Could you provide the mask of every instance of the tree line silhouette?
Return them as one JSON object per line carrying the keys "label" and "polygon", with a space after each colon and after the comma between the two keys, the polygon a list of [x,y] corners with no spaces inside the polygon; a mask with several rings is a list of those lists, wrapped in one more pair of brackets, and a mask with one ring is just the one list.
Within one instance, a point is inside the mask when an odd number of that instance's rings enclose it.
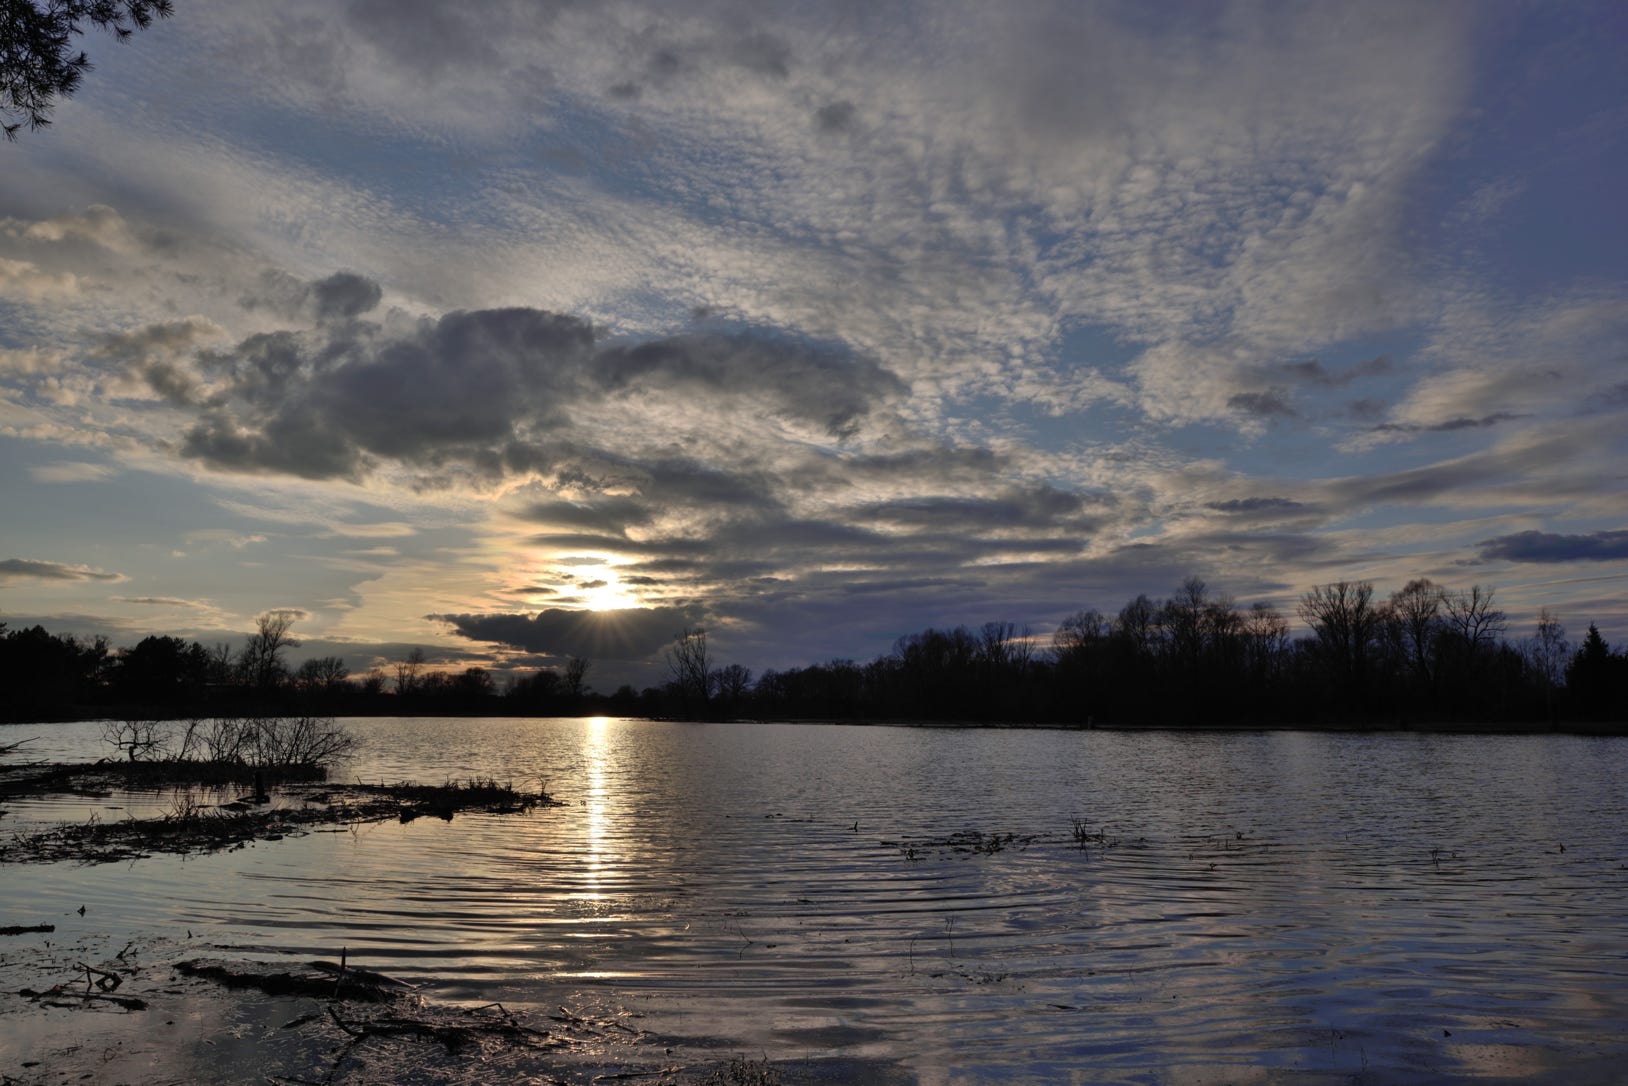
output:
{"label": "tree line silhouette", "polygon": [[1458,592],[1421,578],[1381,600],[1370,582],[1339,581],[1313,588],[1299,599],[1295,613],[1310,633],[1296,637],[1288,617],[1265,602],[1244,608],[1191,576],[1166,600],[1137,595],[1112,615],[1086,608],[1067,617],[1047,639],[1007,621],[922,631],[898,638],[891,651],[864,664],[843,658],[800,668],[768,671],[755,679],[739,665],[711,668],[704,630],[684,630],[667,653],[669,681],[640,695],[644,713],[684,718],[855,719],[1093,724],[1370,724],[1395,727],[1449,721],[1528,722],[1628,720],[1628,654],[1612,652],[1594,624],[1574,651],[1558,618],[1545,608],[1528,636],[1507,640],[1507,616],[1495,603],[1495,590],[1478,585]]}
{"label": "tree line silhouette", "polygon": [[292,614],[270,611],[238,649],[155,634],[128,648],[51,634],[39,626],[0,632],[0,719],[63,719],[92,715],[182,715],[203,709],[296,709],[333,715],[392,714],[641,715],[689,719],[927,720],[1069,724],[1371,724],[1400,727],[1437,721],[1552,722],[1563,720],[1628,721],[1628,653],[1612,651],[1594,625],[1575,648],[1560,621],[1545,608],[1529,635],[1511,639],[1494,590],[1477,585],[1457,592],[1420,578],[1381,600],[1370,582],[1339,581],[1315,587],[1300,598],[1295,612],[1309,633],[1296,637],[1288,617],[1264,602],[1243,608],[1194,576],[1161,601],[1140,594],[1111,615],[1087,608],[1068,616],[1048,638],[1006,621],[923,631],[898,638],[891,651],[865,663],[843,659],[754,675],[741,665],[715,666],[704,628],[680,631],[666,652],[667,681],[639,692],[625,685],[612,694],[595,693],[587,681],[592,662],[573,656],[565,666],[500,677],[486,668],[437,669],[418,648],[384,669],[353,677],[340,657],[314,657],[290,668]]}

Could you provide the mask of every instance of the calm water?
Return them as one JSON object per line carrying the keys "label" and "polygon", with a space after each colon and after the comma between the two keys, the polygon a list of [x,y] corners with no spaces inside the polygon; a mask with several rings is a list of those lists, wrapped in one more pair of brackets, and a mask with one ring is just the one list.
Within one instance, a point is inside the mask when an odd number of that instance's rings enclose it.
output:
{"label": "calm water", "polygon": [[[645,1029],[672,1038],[708,1038],[768,1057],[897,1061],[922,1082],[1059,1080],[1224,1081],[1612,1077],[1628,1045],[1628,741],[1602,738],[939,730],[787,725],[691,725],[619,720],[352,720],[367,745],[348,772],[367,779],[438,781],[480,773],[546,787],[567,805],[528,816],[481,816],[308,835],[228,854],[100,867],[7,867],[0,924],[77,921],[119,931],[192,934],[244,957],[337,956],[423,984],[438,999],[553,1009],[568,995],[631,1008]],[[34,728],[36,757],[97,754],[94,724]],[[74,799],[49,806],[11,805],[7,831],[46,817],[83,819],[96,801]],[[969,833],[1016,836],[996,852],[965,848]],[[1105,840],[1077,847],[1074,820]]]}

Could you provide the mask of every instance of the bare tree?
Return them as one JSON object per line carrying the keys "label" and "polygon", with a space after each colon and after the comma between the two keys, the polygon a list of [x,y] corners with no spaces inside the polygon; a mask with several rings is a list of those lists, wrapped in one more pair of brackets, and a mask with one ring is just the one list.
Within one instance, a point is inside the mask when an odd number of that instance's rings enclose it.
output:
{"label": "bare tree", "polygon": [[236,665],[236,655],[229,642],[218,642],[209,650],[208,671],[208,682],[220,685],[226,685],[232,682]]}
{"label": "bare tree", "polygon": [[1428,682],[1434,679],[1436,642],[1441,626],[1440,614],[1446,591],[1428,578],[1419,578],[1409,582],[1390,597],[1390,606],[1401,633],[1404,649],[1411,665],[1419,676]]}
{"label": "bare tree", "polygon": [[1340,581],[1332,584],[1315,587],[1303,596],[1298,607],[1299,615],[1313,630],[1323,651],[1336,670],[1349,680],[1359,679],[1365,671],[1369,647],[1381,621],[1381,612],[1372,604],[1373,588],[1372,583]]}
{"label": "bare tree", "polygon": [[705,712],[710,703],[710,691],[712,676],[708,652],[706,630],[701,627],[686,627],[674,640],[665,655],[670,676],[678,691],[685,715],[694,715]]}
{"label": "bare tree", "polygon": [[1203,648],[1205,611],[1211,606],[1206,584],[1201,578],[1190,576],[1184,580],[1179,589],[1158,611],[1158,622],[1164,631],[1170,653],[1183,665],[1190,668],[1195,668]]}
{"label": "bare tree", "polygon": [[334,656],[326,656],[306,660],[295,673],[295,681],[304,690],[335,690],[349,677],[349,670],[340,657]]}
{"label": "bare tree", "polygon": [[751,687],[752,677],[751,671],[739,664],[732,664],[718,670],[714,676],[714,685],[724,713],[732,714],[739,703]]}
{"label": "bare tree", "polygon": [[1539,614],[1534,633],[1525,646],[1525,654],[1529,664],[1544,689],[1546,710],[1552,719],[1554,691],[1562,684],[1570,652],[1565,629],[1558,617],[1544,607]]}
{"label": "bare tree", "polygon": [[1265,602],[1256,602],[1241,620],[1247,660],[1257,678],[1263,679],[1275,672],[1286,651],[1288,644],[1289,624],[1282,614]]}
{"label": "bare tree", "polygon": [[1007,664],[1009,656],[1009,646],[1016,633],[1014,624],[1007,622],[985,622],[979,633],[978,653],[983,663],[993,670],[1000,670]]}
{"label": "bare tree", "polygon": [[1119,611],[1114,626],[1115,634],[1130,644],[1133,649],[1139,653],[1151,652],[1158,638],[1157,621],[1160,608],[1144,594],[1140,594],[1130,601]]}
{"label": "bare tree", "polygon": [[1443,601],[1448,625],[1475,651],[1488,647],[1506,628],[1506,614],[1493,605],[1495,589],[1474,584],[1469,591],[1445,595]]}
{"label": "bare tree", "polygon": [[264,690],[279,684],[287,674],[281,658],[285,650],[299,647],[300,642],[288,635],[295,618],[294,613],[286,610],[265,612],[257,618],[257,631],[248,640],[240,656],[240,670],[246,684],[255,689]]}
{"label": "bare tree", "polygon": [[1078,611],[1064,619],[1052,636],[1051,649],[1052,660],[1060,665],[1080,657],[1109,636],[1111,627],[1107,619],[1095,609],[1086,609]]}
{"label": "bare tree", "polygon": [[151,720],[127,719],[123,720],[109,720],[103,723],[102,738],[118,751],[124,753],[130,762],[142,760],[153,754],[161,752],[172,736],[165,722]]}
{"label": "bare tree", "polygon": [[1008,622],[986,622],[979,632],[977,653],[980,660],[990,672],[996,674],[1008,672],[1021,676],[1027,669],[1033,657],[1032,631],[1026,627],[1020,631],[1015,624]]}
{"label": "bare tree", "polygon": [[1035,635],[1030,627],[1024,626],[1008,643],[1008,656],[1011,667],[1020,678],[1027,673],[1034,659],[1035,651]]}
{"label": "bare tree", "polygon": [[425,663],[425,654],[421,648],[415,646],[406,658],[395,665],[395,692],[399,695],[407,695],[413,693],[419,684],[422,669]]}
{"label": "bare tree", "polygon": [[569,656],[565,673],[565,682],[568,696],[573,699],[580,699],[587,692],[586,678],[592,666],[591,661],[581,657]]}

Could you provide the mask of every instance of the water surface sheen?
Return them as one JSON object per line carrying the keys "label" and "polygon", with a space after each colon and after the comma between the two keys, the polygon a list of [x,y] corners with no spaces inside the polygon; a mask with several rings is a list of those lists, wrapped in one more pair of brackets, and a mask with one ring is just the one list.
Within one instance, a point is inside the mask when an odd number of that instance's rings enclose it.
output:
{"label": "water surface sheen", "polygon": [[[785,725],[693,725],[624,720],[378,719],[350,721],[367,745],[348,772],[369,779],[437,781],[480,774],[546,787],[566,805],[527,816],[476,816],[306,836],[201,859],[154,858],[129,867],[28,869],[29,886],[7,886],[5,924],[89,902],[105,922],[161,931],[183,925],[245,956],[335,955],[424,984],[440,999],[554,1008],[565,990],[638,1010],[644,1028],[675,1038],[710,1038],[767,1056],[897,1058],[924,1082],[1082,1078],[1188,1082],[1219,1068],[1228,1082],[1276,1079],[1608,1076],[1628,1047],[1628,741],[1609,738],[1251,733],[1000,731]],[[52,728],[42,744],[67,755],[96,735],[94,724]]]}

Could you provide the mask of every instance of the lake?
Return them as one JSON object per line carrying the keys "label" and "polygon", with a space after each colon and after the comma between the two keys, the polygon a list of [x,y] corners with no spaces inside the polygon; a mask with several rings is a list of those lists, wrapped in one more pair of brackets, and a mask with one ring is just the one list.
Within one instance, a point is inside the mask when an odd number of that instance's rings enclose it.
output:
{"label": "lake", "polygon": [[[432,999],[550,1011],[569,1000],[625,1008],[667,1042],[788,1059],[836,1059],[890,1081],[1438,1081],[1444,1077],[1610,1081],[1628,1048],[1628,739],[1579,737],[1253,732],[1211,733],[952,729],[581,720],[375,718],[348,721],[365,745],[343,777],[431,782],[480,775],[546,789],[565,805],[520,816],[463,816],[292,838],[228,853],[95,867],[7,866],[1,922],[192,938],[249,959],[337,957],[423,985]],[[118,797],[8,803],[6,833],[52,818],[80,820],[171,800]],[[6,729],[37,759],[101,755],[94,723]]]}

